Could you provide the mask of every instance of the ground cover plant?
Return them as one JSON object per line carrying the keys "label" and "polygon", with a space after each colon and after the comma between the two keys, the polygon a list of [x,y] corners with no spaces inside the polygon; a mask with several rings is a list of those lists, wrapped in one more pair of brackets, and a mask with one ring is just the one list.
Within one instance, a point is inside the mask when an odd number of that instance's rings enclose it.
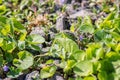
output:
{"label": "ground cover plant", "polygon": [[5,80],[119,80],[120,78],[120,17],[119,13],[120,0],[0,0],[0,79]]}

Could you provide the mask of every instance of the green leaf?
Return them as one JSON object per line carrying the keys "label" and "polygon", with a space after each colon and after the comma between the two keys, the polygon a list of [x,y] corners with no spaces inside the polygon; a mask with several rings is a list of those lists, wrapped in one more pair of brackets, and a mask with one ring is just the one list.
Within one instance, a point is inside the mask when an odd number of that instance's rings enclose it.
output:
{"label": "green leaf", "polygon": [[115,12],[111,12],[105,19],[104,22],[108,21],[109,20],[113,20],[115,16]]}
{"label": "green leaf", "polygon": [[82,78],[78,76],[78,78],[77,76],[75,80],[84,80]]}
{"label": "green leaf", "polygon": [[0,38],[0,48],[3,44],[3,38]]}
{"label": "green leaf", "polygon": [[33,44],[40,44],[46,41],[45,40],[42,36],[41,36],[38,34],[31,34],[33,35],[29,35],[27,38],[28,43]]}
{"label": "green leaf", "polygon": [[14,28],[15,31],[22,32],[22,33],[26,32],[26,30],[24,26],[18,21],[16,19],[12,19]]}
{"label": "green leaf", "polygon": [[111,12],[100,25],[101,28],[104,28],[108,29],[113,27],[112,24],[112,20],[113,20],[115,16],[115,12]]}
{"label": "green leaf", "polygon": [[101,67],[100,62],[98,61],[94,61],[93,64],[93,73],[96,74],[97,74]]}
{"label": "green leaf", "polygon": [[73,32],[75,31],[75,28],[73,24],[70,28],[70,31]]}
{"label": "green leaf", "polygon": [[120,35],[116,32],[111,32],[111,34],[115,40],[120,41]]}
{"label": "green leaf", "polygon": [[67,62],[65,61],[63,61],[59,64],[60,68],[63,68],[64,69],[67,64]]}
{"label": "green leaf", "polygon": [[6,11],[6,6],[4,5],[0,5],[0,14],[4,14]]}
{"label": "green leaf", "polygon": [[32,66],[33,65],[33,61],[34,59],[32,54],[26,51],[22,51],[18,53],[18,55],[19,59],[15,59],[13,60],[13,64],[18,68],[24,70]]}
{"label": "green leaf", "polygon": [[104,40],[107,34],[106,35],[105,31],[100,29],[101,30],[97,29],[99,30],[96,30],[94,35],[96,36],[94,36],[95,40]]}
{"label": "green leaf", "polygon": [[3,50],[9,52],[7,53],[12,53],[12,51],[16,48],[16,44],[13,42],[7,43],[5,40],[3,43],[4,45],[2,47]]}
{"label": "green leaf", "polygon": [[117,53],[120,53],[120,44],[118,44],[115,50]]}
{"label": "green leaf", "polygon": [[67,60],[67,63],[64,69],[64,72],[68,72],[70,70],[74,67],[76,62],[73,60]]}
{"label": "green leaf", "polygon": [[5,24],[2,30],[1,31],[2,34],[6,36],[7,36],[10,31],[10,25],[9,24]]}
{"label": "green leaf", "polygon": [[119,80],[120,78],[120,76],[117,74],[113,72],[114,73],[109,74],[108,76],[108,80]]}
{"label": "green leaf", "polygon": [[41,70],[40,74],[40,78],[45,79],[43,78],[47,78],[53,76],[56,71],[57,67],[55,66],[45,66],[47,67],[43,67]]}
{"label": "green leaf", "polygon": [[112,64],[114,68],[115,71],[114,71],[118,76],[119,74],[119,79],[120,77],[120,66],[119,68],[120,64],[120,58],[119,60],[112,62]]}
{"label": "green leaf", "polygon": [[91,74],[92,74],[93,70],[93,65],[91,61],[82,61],[78,63],[77,63],[75,67],[73,69],[74,73],[80,76],[87,76]]}
{"label": "green leaf", "polygon": [[2,4],[2,0],[0,0],[0,4]]}
{"label": "green leaf", "polygon": [[25,31],[22,33],[21,34],[19,38],[20,41],[24,41],[27,35],[27,31]]}
{"label": "green leaf", "polygon": [[12,43],[8,43],[6,46],[6,48],[7,52],[12,53],[12,52],[15,48],[16,46],[14,42],[10,42]]}
{"label": "green leaf", "polygon": [[28,47],[30,49],[37,50],[35,51],[40,51],[41,50],[39,46],[33,44],[29,44]]}
{"label": "green leaf", "polygon": [[95,43],[97,44],[93,43],[91,44],[89,44],[87,49],[86,50],[87,55],[86,56],[87,59],[92,59],[96,58],[97,60],[104,57],[104,51],[102,47],[102,44],[100,43]]}
{"label": "green leaf", "polygon": [[5,53],[5,57],[7,62],[11,62],[13,59],[13,57],[11,53]]}
{"label": "green leaf", "polygon": [[22,41],[18,40],[18,46],[20,50],[26,49],[25,48],[25,41]]}
{"label": "green leaf", "polygon": [[99,68],[100,73],[102,71],[104,71],[108,73],[106,74],[114,72],[114,68],[112,64],[112,62],[107,59],[103,59],[105,60],[100,61],[100,70]]}
{"label": "green leaf", "polygon": [[91,19],[89,17],[85,17],[84,20],[84,22],[80,25],[79,29],[81,32],[88,33],[93,33],[94,32],[94,28],[92,24]]}
{"label": "green leaf", "polygon": [[116,61],[120,59],[120,54],[115,52],[110,51],[112,52],[107,53],[105,57],[111,61]]}
{"label": "green leaf", "polygon": [[79,48],[77,44],[72,40],[68,38],[56,38],[56,43],[60,45],[59,46],[64,48],[64,51],[68,53],[65,55],[68,55],[68,58],[77,51],[79,50]]}
{"label": "green leaf", "polygon": [[96,78],[91,76],[87,76],[89,77],[85,77],[84,80],[96,80]]}
{"label": "green leaf", "polygon": [[70,59],[75,60],[78,62],[84,60],[85,59],[85,55],[86,55],[84,51],[80,50],[76,51],[73,55],[72,53]]}
{"label": "green leaf", "polygon": [[6,23],[9,19],[6,17],[0,16],[0,23],[1,21],[2,23],[1,22],[0,25],[3,23],[6,24]]}
{"label": "green leaf", "polygon": [[16,78],[20,75],[23,73],[21,73],[22,71],[20,69],[12,67],[10,67],[10,70],[7,74],[8,77],[11,78]]}
{"label": "green leaf", "polygon": [[101,71],[103,72],[98,73],[98,79],[101,80],[108,80],[108,76],[106,75],[108,75],[105,71]]}
{"label": "green leaf", "polygon": [[45,65],[46,64],[51,64],[55,61],[51,59],[51,60],[46,61]]}

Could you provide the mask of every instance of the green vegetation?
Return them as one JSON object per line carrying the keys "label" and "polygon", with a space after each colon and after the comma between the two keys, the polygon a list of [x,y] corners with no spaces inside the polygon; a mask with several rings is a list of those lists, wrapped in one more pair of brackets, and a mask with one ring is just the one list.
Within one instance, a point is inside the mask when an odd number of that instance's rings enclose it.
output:
{"label": "green vegetation", "polygon": [[[69,31],[70,32],[75,35],[74,36],[74,37],[70,35],[63,31],[59,32],[59,31],[55,33],[55,37],[54,38],[50,40],[51,41],[51,45],[49,45],[49,50],[45,53],[41,52],[42,48],[39,45],[47,44],[50,41],[45,40],[47,39],[41,35],[37,34],[30,34],[30,33],[36,26],[39,27],[44,30],[45,34],[46,37],[49,33],[50,28],[54,28],[55,26],[56,20],[59,15],[55,14],[57,13],[52,14],[52,18],[51,19],[51,14],[47,14],[43,16],[44,20],[42,19],[38,22],[33,22],[38,19],[40,12],[42,15],[42,10],[44,11],[47,5],[48,8],[49,6],[50,12],[54,12],[54,8],[55,4],[53,0],[39,4],[39,0],[19,0],[5,0],[0,0],[0,54],[0,75],[2,76],[4,75],[11,78],[16,78],[22,74],[30,72],[32,70],[37,70],[40,72],[39,76],[39,80],[41,80],[46,78],[50,78],[55,75],[53,74],[59,73],[63,76],[65,80],[119,80],[120,78],[120,16],[118,12],[119,10],[118,6],[110,6],[104,5],[104,1],[101,5],[102,7],[99,12],[103,12],[107,13],[107,17],[99,17],[94,23],[92,20],[90,16],[85,16],[84,18],[80,17],[78,17],[77,22],[72,24]],[[61,7],[61,11],[63,14],[65,10],[65,6],[64,5],[62,9]],[[38,6],[37,10],[35,9],[36,7],[34,6]],[[91,9],[97,13],[95,9]],[[58,60],[59,62],[57,63],[54,61]]]}

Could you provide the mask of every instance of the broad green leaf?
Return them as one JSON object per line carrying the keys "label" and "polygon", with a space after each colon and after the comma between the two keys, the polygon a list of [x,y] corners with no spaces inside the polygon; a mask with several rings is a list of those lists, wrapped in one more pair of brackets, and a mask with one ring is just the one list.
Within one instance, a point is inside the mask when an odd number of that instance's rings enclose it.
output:
{"label": "broad green leaf", "polygon": [[86,77],[82,80],[96,80],[96,78],[92,76],[87,76],[89,77]]}
{"label": "broad green leaf", "polygon": [[105,31],[100,29],[101,30],[97,29],[99,30],[96,30],[94,35],[96,36],[94,36],[95,40],[100,40],[98,41],[103,40],[104,40],[106,36],[106,35]]}
{"label": "broad green leaf", "polygon": [[108,80],[108,76],[106,75],[108,75],[105,71],[101,71],[103,72],[98,73],[98,79],[101,80]]}
{"label": "broad green leaf", "polygon": [[16,47],[15,43],[13,42],[9,43],[6,45],[6,48],[7,52],[12,53],[12,52]]}
{"label": "broad green leaf", "polygon": [[10,53],[5,53],[5,57],[7,62],[11,62],[13,59],[13,55]]}
{"label": "broad green leaf", "polygon": [[9,24],[5,24],[2,30],[1,31],[2,34],[6,36],[8,35],[9,32],[10,34],[10,25]]}
{"label": "broad green leaf", "polygon": [[3,44],[3,38],[0,38],[0,48]]}
{"label": "broad green leaf", "polygon": [[19,38],[20,41],[24,41],[27,35],[27,31],[26,31],[22,33],[21,34]]}
{"label": "broad green leaf", "polygon": [[112,24],[112,20],[113,20],[115,16],[115,12],[111,12],[100,25],[101,28],[104,28],[109,29],[113,27]]}
{"label": "broad green leaf", "polygon": [[100,62],[98,61],[94,61],[93,64],[93,73],[96,74],[97,74],[101,67]]}
{"label": "broad green leaf", "polygon": [[114,26],[120,33],[120,18],[115,18],[114,21]]}
{"label": "broad green leaf", "polygon": [[80,50],[76,51],[73,55],[72,53],[70,59],[71,59],[78,61],[76,62],[81,61],[85,59],[85,55],[86,55],[84,51]]}
{"label": "broad green leaf", "polygon": [[69,53],[67,54],[68,56],[69,57],[77,51],[79,50],[79,48],[77,44],[72,40],[68,38],[56,38],[56,43],[60,45],[59,46],[64,48],[65,52]]}
{"label": "broad green leaf", "polygon": [[40,78],[45,79],[43,78],[48,78],[52,76],[53,76],[56,71],[57,67],[55,66],[45,66],[47,67],[43,67],[40,72]]}
{"label": "broad green leaf", "polygon": [[3,50],[8,52],[11,53],[12,53],[12,51],[16,48],[16,44],[13,42],[7,43],[7,41],[3,41],[4,46],[3,44],[2,48]]}
{"label": "broad green leaf", "polygon": [[111,34],[115,40],[120,41],[120,34],[119,34],[116,32],[111,32]]}
{"label": "broad green leaf", "polygon": [[80,76],[87,76],[93,73],[93,65],[91,61],[82,61],[78,63],[77,63],[73,69],[74,73]]}
{"label": "broad green leaf", "polygon": [[114,68],[112,64],[112,62],[107,59],[103,59],[105,60],[100,61],[100,67],[99,71],[102,72],[100,71],[105,71],[107,74],[110,73],[114,72]]}
{"label": "broad green leaf", "polygon": [[15,31],[22,32],[22,33],[26,32],[26,30],[24,26],[18,21],[16,19],[12,19],[14,28]]}
{"label": "broad green leaf", "polygon": [[113,20],[115,16],[115,12],[111,12],[105,19],[103,23],[109,20]]}
{"label": "broad green leaf", "polygon": [[116,48],[116,50],[115,48],[116,52],[120,53],[120,43],[119,43]]}
{"label": "broad green leaf", "polygon": [[116,74],[119,75],[119,79],[120,77],[120,66],[119,68],[120,64],[120,58],[119,60],[112,62],[114,69]]}
{"label": "broad green leaf", "polygon": [[75,80],[84,80],[82,78],[78,76]]}
{"label": "broad green leaf", "polygon": [[70,31],[73,32],[75,31],[75,28],[73,24],[70,28]]}
{"label": "broad green leaf", "polygon": [[32,44],[28,44],[28,48],[31,49],[38,51],[40,51],[41,50],[39,46]]}
{"label": "broad green leaf", "polygon": [[0,0],[0,5],[2,2],[2,0]]}
{"label": "broad green leaf", "polygon": [[33,35],[29,35],[27,38],[28,43],[33,44],[40,44],[46,41],[45,40],[42,36],[41,36],[38,34],[31,34]]}
{"label": "broad green leaf", "polygon": [[115,52],[111,52],[113,51],[110,52],[106,54],[106,58],[107,58],[111,61],[115,61],[120,59],[120,54]]}
{"label": "broad green leaf", "polygon": [[64,69],[64,72],[68,72],[69,70],[73,70],[72,69],[75,65],[76,62],[73,60],[67,60],[67,63]]}
{"label": "broad green leaf", "polygon": [[18,68],[24,70],[32,66],[33,65],[33,61],[34,59],[32,54],[26,51],[20,51],[18,54],[19,59],[14,59],[13,61],[13,65],[14,65]]}
{"label": "broad green leaf", "polygon": [[21,75],[22,73],[21,74],[22,71],[20,69],[12,67],[10,67],[10,70],[7,74],[8,77],[11,78],[15,78]]}
{"label": "broad green leaf", "polygon": [[97,44],[93,43],[91,44],[89,44],[87,49],[86,50],[86,57],[87,59],[91,59],[96,58],[97,60],[104,57],[104,51],[102,47],[102,44],[100,43],[95,43]]}
{"label": "broad green leaf", "polygon": [[51,64],[55,61],[51,59],[52,60],[48,60],[45,64]]}
{"label": "broad green leaf", "polygon": [[6,12],[6,6],[4,5],[0,5],[0,14],[2,14]]}
{"label": "broad green leaf", "polygon": [[93,33],[94,32],[94,28],[92,24],[91,19],[89,17],[85,17],[83,23],[80,25],[79,30],[82,32],[89,33]]}
{"label": "broad green leaf", "polygon": [[80,26],[80,31],[86,33],[93,33],[94,32],[94,28],[88,24],[84,24]]}
{"label": "broad green leaf", "polygon": [[110,73],[108,76],[108,80],[119,80],[120,79],[120,75],[117,74],[113,72],[114,73]]}
{"label": "broad green leaf", "polygon": [[19,39],[18,44],[18,46],[20,50],[26,49],[25,48],[25,41],[20,41]]}
{"label": "broad green leaf", "polygon": [[[7,20],[10,20],[6,17],[0,16],[0,22],[2,22],[2,23],[6,24]],[[0,24],[1,26],[1,23]]]}
{"label": "broad green leaf", "polygon": [[59,67],[64,69],[67,64],[67,62],[66,61],[62,61],[59,66],[61,66]]}

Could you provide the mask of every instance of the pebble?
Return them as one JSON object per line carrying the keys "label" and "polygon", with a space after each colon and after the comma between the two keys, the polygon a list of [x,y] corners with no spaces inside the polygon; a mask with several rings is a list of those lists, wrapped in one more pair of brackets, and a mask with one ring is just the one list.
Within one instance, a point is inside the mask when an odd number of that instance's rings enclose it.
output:
{"label": "pebble", "polygon": [[38,79],[39,80],[39,71],[34,71],[26,75],[25,80],[29,80]]}

